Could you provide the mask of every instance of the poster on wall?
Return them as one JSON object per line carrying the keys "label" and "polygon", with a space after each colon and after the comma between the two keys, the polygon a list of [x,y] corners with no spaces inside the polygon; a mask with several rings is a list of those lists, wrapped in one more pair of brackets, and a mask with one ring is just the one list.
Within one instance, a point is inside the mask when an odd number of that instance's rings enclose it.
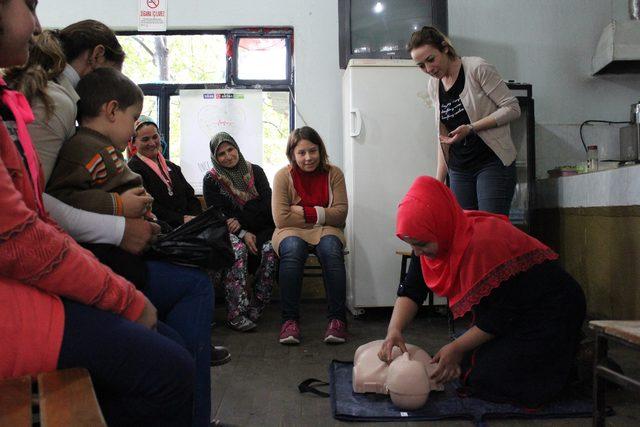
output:
{"label": "poster on wall", "polygon": [[202,194],[202,181],[205,174],[212,166],[210,158],[209,142],[214,135],[223,131],[231,135],[238,144],[246,160],[262,166],[262,91],[251,89],[216,89],[214,90],[180,90],[181,115],[180,120],[180,133],[181,143],[180,166],[185,177],[197,194]]}
{"label": "poster on wall", "polygon": [[142,32],[149,31],[167,31],[167,4],[168,0],[139,0],[138,21],[138,31]]}

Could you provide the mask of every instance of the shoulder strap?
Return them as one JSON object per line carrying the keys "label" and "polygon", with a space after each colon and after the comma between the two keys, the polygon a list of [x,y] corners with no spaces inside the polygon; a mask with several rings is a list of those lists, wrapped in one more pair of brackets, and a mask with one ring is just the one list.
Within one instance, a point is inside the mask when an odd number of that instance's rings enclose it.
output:
{"label": "shoulder strap", "polygon": [[[330,384],[328,383],[314,378],[310,378],[305,380],[298,385],[298,389],[300,393],[307,393],[307,392],[315,394],[322,397],[330,397],[329,393],[318,390],[317,387],[322,386],[327,386]],[[311,384],[318,383],[315,385]]]}

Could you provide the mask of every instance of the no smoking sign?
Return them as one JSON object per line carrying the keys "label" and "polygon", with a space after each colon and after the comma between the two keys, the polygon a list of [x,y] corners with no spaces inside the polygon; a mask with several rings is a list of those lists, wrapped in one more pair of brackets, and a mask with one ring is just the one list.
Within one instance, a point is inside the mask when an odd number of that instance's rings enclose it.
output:
{"label": "no smoking sign", "polygon": [[138,31],[166,31],[167,27],[167,4],[168,0],[139,0],[138,21]]}

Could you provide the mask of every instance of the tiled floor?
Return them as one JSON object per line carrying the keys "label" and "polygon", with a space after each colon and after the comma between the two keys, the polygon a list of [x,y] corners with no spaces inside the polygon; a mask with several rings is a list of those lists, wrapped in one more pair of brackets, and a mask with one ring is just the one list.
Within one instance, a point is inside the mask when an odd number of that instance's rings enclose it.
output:
{"label": "tiled floor", "polygon": [[[300,346],[282,346],[277,341],[280,322],[278,305],[270,306],[255,332],[244,333],[234,332],[224,326],[225,313],[223,307],[218,307],[216,315],[217,324],[213,330],[213,342],[227,346],[232,351],[232,361],[226,365],[212,369],[214,413],[225,425],[246,426],[299,426],[362,425],[366,424],[342,423],[332,418],[329,400],[308,394],[303,395],[298,392],[297,385],[303,380],[311,377],[327,380],[327,369],[331,359],[352,360],[355,349],[361,344],[384,337],[390,313],[388,309],[368,310],[362,318],[351,320],[349,325],[351,338],[345,345],[329,346],[321,342],[326,324],[324,302],[303,302],[302,308],[301,330],[304,337]],[[405,335],[407,341],[421,346],[433,355],[448,339],[446,318],[441,317],[427,317],[421,312]],[[608,393],[608,402],[616,411],[616,415],[607,419],[607,426],[640,426],[640,395],[618,390]],[[489,426],[591,426],[591,419],[534,420],[513,420],[489,421]],[[612,348],[611,353],[627,372],[635,373],[640,379],[640,356],[618,348]],[[469,420],[451,420],[428,423],[448,427],[473,425]],[[385,423],[384,427],[419,425],[426,423]]]}

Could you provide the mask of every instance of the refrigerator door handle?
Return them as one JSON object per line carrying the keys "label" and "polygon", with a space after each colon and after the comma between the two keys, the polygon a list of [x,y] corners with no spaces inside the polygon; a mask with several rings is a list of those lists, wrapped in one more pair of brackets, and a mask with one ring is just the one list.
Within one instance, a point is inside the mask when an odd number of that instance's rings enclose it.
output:
{"label": "refrigerator door handle", "polygon": [[362,123],[362,119],[360,111],[358,108],[353,108],[350,112],[352,116],[355,115],[355,129],[354,128],[354,122],[352,121],[351,120],[350,132],[350,136],[352,137],[356,137],[360,135],[361,131]]}

